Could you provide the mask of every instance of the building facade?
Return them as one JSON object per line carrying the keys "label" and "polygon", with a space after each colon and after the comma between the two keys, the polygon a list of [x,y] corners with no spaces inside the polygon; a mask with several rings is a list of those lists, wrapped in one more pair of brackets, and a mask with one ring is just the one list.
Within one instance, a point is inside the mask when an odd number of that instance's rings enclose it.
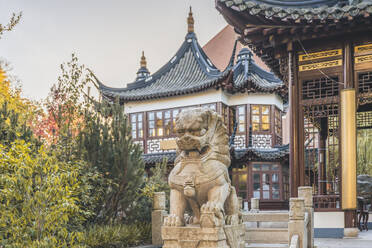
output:
{"label": "building facade", "polygon": [[[356,225],[356,158],[356,129],[372,128],[371,118],[372,114],[372,45],[371,26],[372,2],[358,0],[348,1],[324,0],[284,1],[253,0],[237,1],[217,0],[216,7],[240,36],[240,41],[251,48],[289,88],[290,140],[290,188],[291,196],[296,196],[298,186],[312,186],[314,190],[314,208],[319,212],[327,212],[328,216],[340,216],[343,223],[338,222],[336,230],[353,229]],[[325,222],[321,228],[325,233],[328,226]]]}
{"label": "building facade", "polygon": [[188,20],[188,31],[184,41],[174,56],[163,67],[153,74],[149,73],[144,55],[142,57],[136,80],[123,88],[111,88],[97,79],[101,95],[110,101],[118,98],[123,105],[131,123],[133,140],[142,147],[144,153],[143,157],[148,167],[154,166],[166,157],[171,166],[176,156],[175,129],[175,120],[178,114],[185,109],[197,107],[202,107],[212,109],[220,114],[229,132],[231,149],[232,163],[230,170],[232,181],[239,195],[247,202],[252,197],[260,198],[262,207],[268,209],[280,209],[287,208],[289,193],[288,145],[283,145],[282,124],[282,117],[287,101],[287,87],[273,74],[264,70],[254,61],[252,52],[246,48],[236,51],[237,42],[230,53],[228,65],[222,70],[217,68],[199,45],[194,29],[191,9]]}

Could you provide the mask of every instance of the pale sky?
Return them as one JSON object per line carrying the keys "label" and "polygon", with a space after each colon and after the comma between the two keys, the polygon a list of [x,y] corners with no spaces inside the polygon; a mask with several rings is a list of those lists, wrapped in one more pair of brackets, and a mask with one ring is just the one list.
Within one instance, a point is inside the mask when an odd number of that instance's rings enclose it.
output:
{"label": "pale sky", "polygon": [[202,46],[225,26],[226,22],[215,8],[214,0],[67,0],[0,0],[0,23],[6,24],[12,12],[23,11],[23,18],[13,32],[5,33],[0,41],[0,57],[11,63],[12,73],[20,79],[25,96],[38,101],[46,97],[52,84],[56,82],[60,72],[59,65],[70,60],[72,51],[76,53],[81,62],[94,71],[98,78],[106,84],[113,87],[124,87],[126,83],[134,81],[139,65],[141,51],[144,50],[150,72],[155,72],[170,59],[181,45],[187,32],[187,26],[186,21],[190,5],[192,6],[195,20],[195,29],[199,42]]}

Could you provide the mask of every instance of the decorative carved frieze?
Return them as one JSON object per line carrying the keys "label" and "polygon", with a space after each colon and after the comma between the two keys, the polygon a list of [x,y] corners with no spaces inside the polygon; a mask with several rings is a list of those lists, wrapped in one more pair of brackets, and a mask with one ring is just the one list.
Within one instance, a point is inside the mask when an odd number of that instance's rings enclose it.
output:
{"label": "decorative carved frieze", "polygon": [[356,53],[360,53],[365,52],[372,51],[372,44],[368,44],[364,45],[357,46],[354,48],[354,52]]}
{"label": "decorative carved frieze", "polygon": [[241,149],[246,148],[246,136],[244,135],[236,135],[234,139],[234,147],[238,149]]}
{"label": "decorative carved frieze", "polygon": [[367,55],[363,56],[360,56],[355,58],[355,63],[357,64],[369,62],[372,62],[372,55]]}
{"label": "decorative carved frieze", "polygon": [[170,149],[164,149],[163,151],[164,145],[162,148],[162,142],[168,142],[166,141],[173,142],[170,140],[175,140],[172,138],[167,138],[163,139],[148,139],[147,142],[147,153],[154,153],[171,152],[176,150],[169,147],[166,147]]}
{"label": "decorative carved frieze", "polygon": [[314,63],[310,64],[302,65],[299,66],[299,70],[300,72],[314,70],[333,67],[340,66],[342,66],[342,59],[339,59],[337,60],[328,61],[324,62]]}
{"label": "decorative carved frieze", "polygon": [[253,148],[271,148],[272,146],[272,135],[257,134],[253,134],[252,137],[252,144]]}
{"label": "decorative carved frieze", "polygon": [[342,54],[342,49],[336,49],[332,50],[324,51],[319,52],[311,53],[300,55],[299,56],[299,60],[300,62],[305,61],[315,60],[317,59],[328,58],[337,56],[341,56]]}
{"label": "decorative carved frieze", "polygon": [[305,216],[305,210],[304,199],[300,198],[291,198],[290,200],[290,204],[289,219],[292,220],[303,220]]}

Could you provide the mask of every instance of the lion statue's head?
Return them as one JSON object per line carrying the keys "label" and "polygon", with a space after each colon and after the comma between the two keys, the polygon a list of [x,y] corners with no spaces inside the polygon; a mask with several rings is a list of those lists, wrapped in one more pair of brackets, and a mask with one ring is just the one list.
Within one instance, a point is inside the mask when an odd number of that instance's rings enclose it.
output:
{"label": "lion statue's head", "polygon": [[177,136],[177,140],[176,140],[178,148],[179,156],[182,156],[190,152],[197,152],[203,156],[209,156],[209,159],[215,159],[223,162],[226,166],[230,166],[230,157],[228,141],[229,140],[227,130],[220,116],[215,112],[206,108],[192,108],[194,109],[183,110],[178,116],[176,120],[176,125],[175,127]]}

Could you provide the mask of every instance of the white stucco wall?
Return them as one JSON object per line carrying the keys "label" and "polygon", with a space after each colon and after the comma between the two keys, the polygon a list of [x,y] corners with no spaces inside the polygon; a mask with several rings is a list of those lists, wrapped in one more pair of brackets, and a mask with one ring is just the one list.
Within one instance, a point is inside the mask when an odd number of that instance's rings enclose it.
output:
{"label": "white stucco wall", "polygon": [[244,104],[261,104],[276,105],[279,109],[283,110],[283,104],[281,99],[277,95],[273,94],[236,94],[232,95],[226,93],[221,90],[209,89],[211,90],[196,93],[188,95],[169,97],[144,101],[129,102],[125,104],[125,113],[132,113],[156,110],[190,106],[201,104],[205,104],[217,102],[222,102],[225,104],[230,106]]}
{"label": "white stucco wall", "polygon": [[314,228],[344,228],[345,225],[344,220],[344,212],[340,211],[341,212],[315,212],[314,215]]}
{"label": "white stucco wall", "polygon": [[285,144],[289,144],[290,140],[290,118],[289,109],[286,114],[283,116],[282,121],[282,143]]}
{"label": "white stucco wall", "polygon": [[241,93],[237,94],[233,94],[235,95],[227,94],[223,94],[224,100],[225,103],[230,106],[244,104],[260,104],[273,105],[277,106],[280,110],[283,110],[283,104],[282,99],[278,96],[274,94],[263,94],[249,93],[251,94],[243,93]]}
{"label": "white stucco wall", "polygon": [[158,99],[143,101],[128,102],[124,105],[126,113],[131,113],[147,111],[164,109],[191,106],[199,104],[204,104],[216,102],[222,102],[222,91],[220,90],[211,89],[211,90],[206,91],[188,95],[169,97]]}

